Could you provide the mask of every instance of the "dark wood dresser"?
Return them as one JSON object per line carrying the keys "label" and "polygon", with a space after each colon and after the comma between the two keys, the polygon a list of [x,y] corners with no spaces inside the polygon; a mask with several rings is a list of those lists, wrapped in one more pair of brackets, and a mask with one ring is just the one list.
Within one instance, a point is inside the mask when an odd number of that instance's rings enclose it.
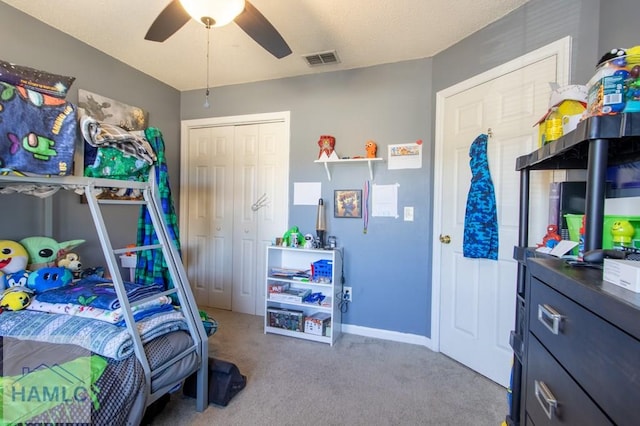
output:
{"label": "dark wood dresser", "polygon": [[566,424],[571,425],[640,425],[640,295],[601,280],[602,270],[569,266],[563,260],[529,258],[527,262],[528,280],[525,310],[525,348],[521,399],[525,424],[544,425]]}
{"label": "dark wood dresser", "polygon": [[514,259],[518,262],[515,330],[511,331],[510,344],[514,351],[514,363],[512,373],[512,395],[506,420],[507,426],[559,424],[576,425],[640,425],[640,295],[602,281],[602,270],[567,266],[562,260],[540,258],[530,247],[528,235],[529,213],[537,207],[530,205],[529,194],[530,175],[538,170],[579,169],[586,171],[586,196],[585,251],[602,248],[602,241],[607,167],[640,161],[640,112],[591,117],[580,122],[575,130],[529,154],[516,159],[516,170],[520,172],[520,193],[518,246],[514,247]]}

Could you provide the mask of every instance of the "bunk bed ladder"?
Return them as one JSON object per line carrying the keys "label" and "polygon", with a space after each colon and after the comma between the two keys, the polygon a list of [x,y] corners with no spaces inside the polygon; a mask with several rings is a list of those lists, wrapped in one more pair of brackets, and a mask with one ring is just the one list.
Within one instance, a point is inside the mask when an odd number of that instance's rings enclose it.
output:
{"label": "bunk bed ladder", "polygon": [[[126,324],[132,335],[135,354],[142,366],[146,377],[146,400],[148,405],[164,394],[176,387],[179,383],[172,383],[152,392],[151,386],[153,374],[163,370],[194,351],[198,357],[196,410],[204,411],[208,404],[208,337],[205,331],[179,254],[169,234],[161,208],[160,199],[154,179],[155,174],[152,168],[149,183],[142,188],[143,200],[102,200],[97,198],[94,184],[90,183],[85,188],[85,194],[105,257],[121,306]],[[144,350],[143,344],[133,317],[132,307],[147,301],[141,300],[131,304],[127,297],[116,255],[127,252],[136,252],[146,250],[161,250],[174,288],[164,291],[161,295],[176,295],[194,344],[164,364],[152,370]],[[115,249],[112,246],[99,204],[111,204],[146,205],[159,244]]]}

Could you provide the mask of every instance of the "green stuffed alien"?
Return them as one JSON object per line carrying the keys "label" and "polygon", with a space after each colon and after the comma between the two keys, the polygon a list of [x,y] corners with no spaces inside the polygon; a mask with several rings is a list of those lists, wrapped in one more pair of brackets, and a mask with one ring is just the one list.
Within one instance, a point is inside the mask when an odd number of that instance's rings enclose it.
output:
{"label": "green stuffed alien", "polygon": [[27,267],[31,272],[45,267],[53,267],[57,266],[57,260],[79,245],[85,242],[85,240],[71,240],[62,242],[58,242],[54,239],[49,237],[36,236],[32,237],[27,237],[19,242],[27,250],[29,257],[29,263]]}

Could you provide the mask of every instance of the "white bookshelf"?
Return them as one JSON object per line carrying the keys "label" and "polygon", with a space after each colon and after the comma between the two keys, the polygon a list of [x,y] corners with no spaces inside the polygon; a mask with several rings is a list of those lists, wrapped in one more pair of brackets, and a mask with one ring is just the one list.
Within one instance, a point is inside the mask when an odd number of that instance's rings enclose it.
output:
{"label": "white bookshelf", "polygon": [[[333,345],[341,333],[341,313],[339,307],[340,296],[342,291],[342,249],[327,250],[298,248],[274,246],[268,246],[266,255],[265,288],[265,333],[271,333],[319,342]],[[292,301],[274,300],[269,290],[273,285],[278,286],[286,286],[303,289],[308,289],[313,293],[322,293],[325,297],[323,304]],[[321,281],[315,281],[313,278],[274,276],[273,271],[282,269],[304,271],[310,271],[313,262],[324,261],[331,263],[331,274]],[[304,325],[306,318],[315,314],[329,316],[324,334],[314,334],[305,331]],[[269,312],[283,313],[283,309],[291,312],[292,321],[282,321],[286,314],[276,315],[281,321],[275,322]],[[301,318],[302,324],[301,329],[292,330],[298,322],[295,318]]]}

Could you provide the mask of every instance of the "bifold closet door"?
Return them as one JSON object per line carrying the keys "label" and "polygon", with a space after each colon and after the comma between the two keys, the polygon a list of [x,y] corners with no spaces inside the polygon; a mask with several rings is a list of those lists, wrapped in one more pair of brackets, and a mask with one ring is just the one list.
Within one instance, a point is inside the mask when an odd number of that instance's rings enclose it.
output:
{"label": "bifold closet door", "polygon": [[282,163],[287,157],[284,122],[265,123],[189,129],[188,154],[189,158],[188,183],[188,223],[186,241],[188,275],[198,303],[202,305],[245,313],[263,315],[264,311],[262,277],[266,247],[278,235],[283,233],[287,225],[287,172]]}

